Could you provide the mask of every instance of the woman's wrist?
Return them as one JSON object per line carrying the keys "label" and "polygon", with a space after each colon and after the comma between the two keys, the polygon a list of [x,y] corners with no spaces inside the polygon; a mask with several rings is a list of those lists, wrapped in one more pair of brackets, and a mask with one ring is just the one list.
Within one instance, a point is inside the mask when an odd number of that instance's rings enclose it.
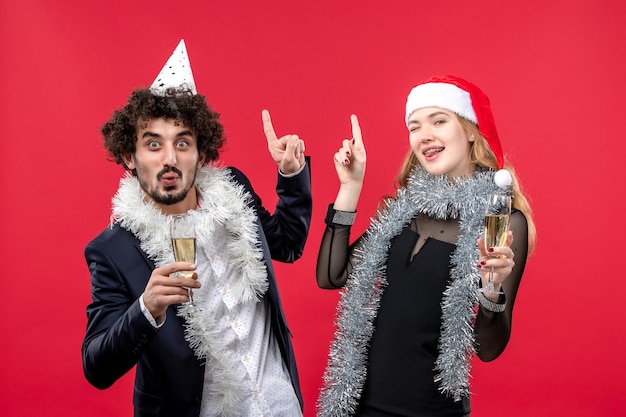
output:
{"label": "woman's wrist", "polygon": [[497,302],[492,301],[491,299],[487,298],[483,292],[479,291],[478,294],[478,300],[481,307],[488,311],[495,313],[500,313],[505,311],[506,305],[506,298],[504,293],[500,294]]}
{"label": "woman's wrist", "polygon": [[341,184],[335,200],[334,207],[337,210],[349,212],[355,211],[359,200],[362,188],[362,183],[355,183],[351,182],[349,183]]}
{"label": "woman's wrist", "polygon": [[334,204],[331,203],[328,207],[325,222],[327,224],[350,226],[353,224],[356,216],[356,211],[348,211],[338,210],[334,208]]}

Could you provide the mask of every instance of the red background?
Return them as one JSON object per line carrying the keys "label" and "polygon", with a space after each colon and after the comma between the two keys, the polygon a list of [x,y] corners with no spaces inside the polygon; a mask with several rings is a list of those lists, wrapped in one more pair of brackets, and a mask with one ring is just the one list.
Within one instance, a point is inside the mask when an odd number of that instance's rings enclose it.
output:
{"label": "red background", "polygon": [[0,132],[2,155],[0,173],[2,278],[0,376],[0,416],[131,416],[132,375],[127,375],[107,391],[97,391],[82,376],[80,349],[86,321],[84,310],[90,299],[89,275],[82,254],[85,244],[108,224],[111,199],[123,170],[106,160],[98,130],[114,109],[122,106],[132,89],[150,84],[181,37],[186,40],[198,88],[222,115],[229,140],[222,159],[243,169],[267,203],[272,203],[276,167],[267,152],[261,122],[261,108],[269,108],[278,134],[297,133],[306,140],[307,152],[313,159],[314,218],[304,257],[294,265],[278,265],[280,287],[294,339],[308,417],[313,415],[330,340],[337,294],[316,288],[314,266],[326,208],[338,189],[331,158],[343,138],[350,136],[349,113],[358,113],[368,151],[368,169],[355,232],[364,230],[380,196],[387,193],[408,145],[403,121],[405,96],[413,85],[433,74],[454,73],[475,82],[489,94],[505,151],[515,165],[531,199],[539,232],[538,246],[521,284],[510,346],[495,363],[474,363],[473,402],[475,416],[622,416],[626,407],[624,228],[622,208],[624,196],[624,128],[626,3],[616,0],[499,2],[495,1],[289,1],[258,2],[226,1],[66,1],[0,0]]}

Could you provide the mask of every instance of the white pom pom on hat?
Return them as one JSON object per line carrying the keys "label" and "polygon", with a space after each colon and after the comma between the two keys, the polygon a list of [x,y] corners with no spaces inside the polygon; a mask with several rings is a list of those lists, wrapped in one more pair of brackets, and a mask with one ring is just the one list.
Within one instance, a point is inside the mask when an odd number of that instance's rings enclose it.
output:
{"label": "white pom pom on hat", "polygon": [[512,178],[510,173],[508,170],[504,169],[500,169],[495,173],[494,177],[494,181],[497,186],[504,189],[510,186],[512,182]]}
{"label": "white pom pom on hat", "polygon": [[191,91],[193,95],[197,94],[195,83],[187,51],[184,39],[181,39],[179,43],[155,79],[150,88],[153,93],[161,96],[165,95],[166,91],[171,88],[178,89],[187,89]]}
{"label": "white pom pom on hat", "polygon": [[408,125],[409,116],[416,110],[427,107],[437,107],[451,111],[466,119],[471,121],[477,125],[480,132],[487,142],[490,148],[496,157],[499,170],[504,167],[504,158],[488,97],[475,85],[461,78],[451,75],[444,75],[431,77],[411,90],[407,98],[405,120]]}

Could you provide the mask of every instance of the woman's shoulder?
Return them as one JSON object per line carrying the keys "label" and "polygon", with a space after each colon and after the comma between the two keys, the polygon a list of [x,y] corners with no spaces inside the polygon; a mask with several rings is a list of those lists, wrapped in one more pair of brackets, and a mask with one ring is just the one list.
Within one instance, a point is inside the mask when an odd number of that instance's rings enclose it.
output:
{"label": "woman's shoulder", "polygon": [[511,213],[510,220],[510,228],[513,232],[517,234],[521,232],[527,233],[528,229],[528,224],[527,219],[524,213],[520,210],[513,208]]}

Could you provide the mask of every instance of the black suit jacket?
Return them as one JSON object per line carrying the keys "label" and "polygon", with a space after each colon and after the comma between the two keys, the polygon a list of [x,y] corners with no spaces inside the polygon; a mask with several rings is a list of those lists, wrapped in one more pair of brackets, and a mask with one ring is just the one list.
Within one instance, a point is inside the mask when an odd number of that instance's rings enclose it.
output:
{"label": "black suit jacket", "polygon": [[[204,377],[204,367],[195,357],[184,338],[183,321],[176,313],[177,306],[170,306],[167,311],[165,324],[159,329],[153,328],[141,311],[138,299],[143,292],[155,265],[140,248],[140,242],[133,234],[116,224],[103,232],[86,246],[85,257],[91,274],[92,290],[92,302],[87,308],[88,325],[82,348],[84,374],[90,383],[101,390],[107,388],[136,365],[136,372],[133,402],[136,416],[157,416],[198,417],[200,409]],[[290,374],[294,389],[302,407],[302,399],[290,334],[281,305],[271,259],[292,263],[301,256],[309,229],[312,209],[309,162],[302,172],[293,177],[286,178],[279,175],[276,191],[279,197],[274,214],[270,214],[263,206],[244,174],[234,168],[230,168],[234,178],[250,192],[258,217],[257,223],[268,274],[269,288],[264,298],[269,306],[273,331]]]}

